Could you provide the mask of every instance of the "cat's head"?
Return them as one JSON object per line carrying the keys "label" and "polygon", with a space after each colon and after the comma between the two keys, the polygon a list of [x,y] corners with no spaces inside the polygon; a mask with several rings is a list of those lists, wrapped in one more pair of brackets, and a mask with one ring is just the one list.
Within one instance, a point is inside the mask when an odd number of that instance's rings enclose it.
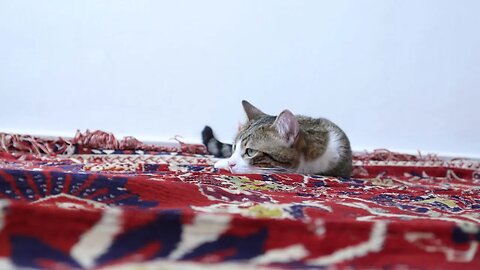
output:
{"label": "cat's head", "polygon": [[233,143],[233,153],[227,162],[226,167],[235,173],[242,173],[255,172],[259,173],[278,172],[293,169],[298,165],[300,158],[300,153],[297,148],[300,130],[298,121],[294,114],[288,110],[284,110],[277,116],[267,115],[247,101],[241,101],[248,119],[247,123],[241,127]]}

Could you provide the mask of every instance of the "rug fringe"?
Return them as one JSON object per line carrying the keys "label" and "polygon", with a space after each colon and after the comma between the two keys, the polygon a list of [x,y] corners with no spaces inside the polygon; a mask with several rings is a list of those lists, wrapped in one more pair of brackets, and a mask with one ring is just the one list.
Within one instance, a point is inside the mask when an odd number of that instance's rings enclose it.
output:
{"label": "rug fringe", "polygon": [[148,144],[144,143],[132,136],[127,136],[119,140],[111,133],[99,130],[91,131],[87,129],[84,133],[78,130],[72,139],[65,139],[61,137],[50,139],[30,135],[20,134],[0,133],[0,152],[19,153],[56,156],[54,155],[63,155],[74,154],[80,149],[98,149],[121,150],[139,150],[157,152],[179,152],[193,154],[208,154],[205,146],[201,145],[185,143],[176,138],[180,145],[179,147]]}

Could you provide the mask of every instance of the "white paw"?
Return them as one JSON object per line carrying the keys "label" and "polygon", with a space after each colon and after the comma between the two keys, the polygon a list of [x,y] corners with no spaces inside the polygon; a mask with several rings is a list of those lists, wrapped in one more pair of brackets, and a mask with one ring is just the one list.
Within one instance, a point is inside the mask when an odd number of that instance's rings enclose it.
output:
{"label": "white paw", "polygon": [[223,159],[219,160],[214,164],[214,168],[221,169],[229,169],[228,163],[228,159]]}

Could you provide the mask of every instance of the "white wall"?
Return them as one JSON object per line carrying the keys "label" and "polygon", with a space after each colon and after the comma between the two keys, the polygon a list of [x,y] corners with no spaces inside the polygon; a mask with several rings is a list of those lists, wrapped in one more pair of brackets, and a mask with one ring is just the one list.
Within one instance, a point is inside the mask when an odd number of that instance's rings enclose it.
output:
{"label": "white wall", "polygon": [[229,140],[233,137],[238,121],[243,119],[240,101],[245,98],[273,115],[286,107],[297,113],[327,117],[337,122],[350,136],[354,149],[385,147],[392,149],[432,151],[441,153],[480,156],[479,88],[480,84],[480,1],[385,1],[254,1],[62,1],[16,1],[0,1],[0,130],[49,135],[73,135],[76,129],[99,129],[149,140],[165,140],[177,134],[198,142],[203,124],[210,124],[222,139]]}

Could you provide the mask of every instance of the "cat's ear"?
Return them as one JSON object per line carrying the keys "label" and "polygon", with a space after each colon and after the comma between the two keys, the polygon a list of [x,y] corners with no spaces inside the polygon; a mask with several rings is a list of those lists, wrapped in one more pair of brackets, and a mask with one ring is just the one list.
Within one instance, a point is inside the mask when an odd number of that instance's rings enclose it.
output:
{"label": "cat's ear", "polygon": [[267,115],[244,99],[242,102],[242,104],[244,109],[247,115],[249,121],[250,120],[255,120],[261,117]]}
{"label": "cat's ear", "polygon": [[283,110],[277,117],[273,125],[276,129],[282,139],[283,138],[288,144],[292,145],[295,141],[296,140],[299,133],[299,124],[297,119],[292,112],[288,110]]}

